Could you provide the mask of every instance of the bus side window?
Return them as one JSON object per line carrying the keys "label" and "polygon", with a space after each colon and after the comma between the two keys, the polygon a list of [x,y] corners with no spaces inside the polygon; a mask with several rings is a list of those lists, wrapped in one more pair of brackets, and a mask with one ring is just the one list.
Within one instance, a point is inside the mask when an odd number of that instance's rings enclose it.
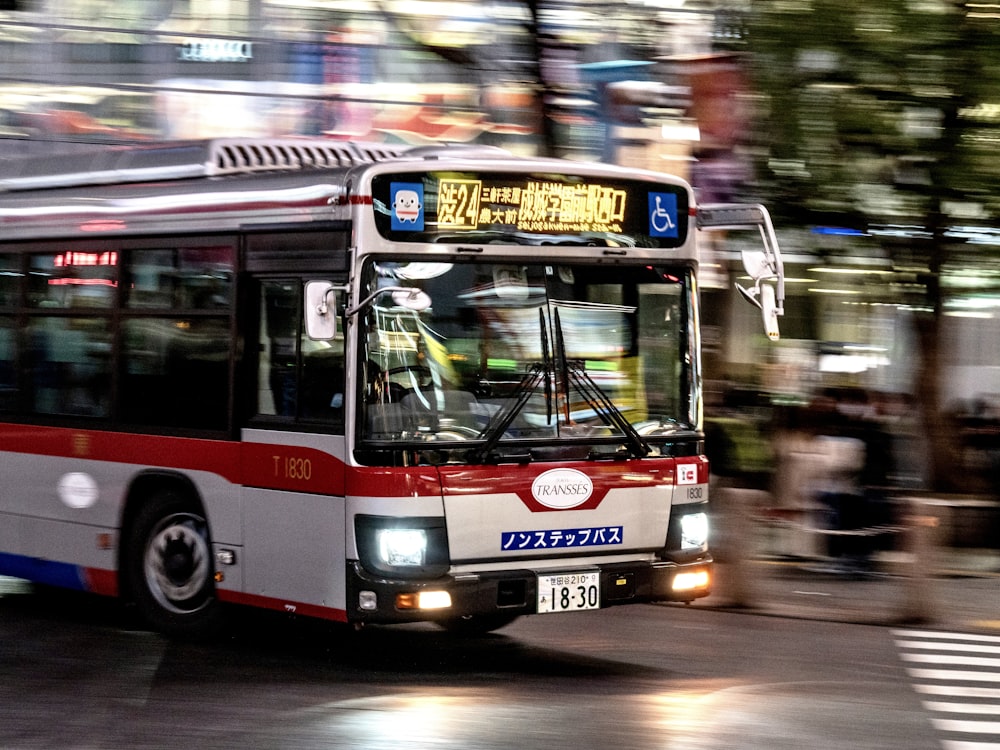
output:
{"label": "bus side window", "polygon": [[111,377],[111,335],[107,318],[102,316],[91,318],[75,317],[34,316],[27,327],[29,379],[32,390],[31,410],[35,413],[104,417],[109,413],[109,384]]}
{"label": "bus side window", "polygon": [[304,282],[299,279],[263,280],[260,286],[260,316],[257,403],[256,415],[281,417],[303,421],[314,421],[343,426],[344,357],[343,340],[341,334],[333,341],[313,341],[305,335],[301,313]]}
{"label": "bus side window", "polygon": [[296,412],[297,396],[298,321],[297,286],[294,281],[266,281],[261,284],[260,309],[260,357],[258,399],[258,414],[294,417]]}
{"label": "bus side window", "polygon": [[228,410],[229,383],[228,379],[230,332],[228,320],[211,318],[178,319],[163,317],[146,317],[123,321],[122,354],[125,365],[122,375],[121,419],[132,424],[220,430],[225,428]]}

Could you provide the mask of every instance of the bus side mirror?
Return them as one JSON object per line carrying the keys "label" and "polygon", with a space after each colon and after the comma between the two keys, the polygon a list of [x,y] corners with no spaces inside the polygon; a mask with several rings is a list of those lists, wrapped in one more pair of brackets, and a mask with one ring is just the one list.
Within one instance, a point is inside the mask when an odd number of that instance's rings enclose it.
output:
{"label": "bus side mirror", "polygon": [[778,340],[780,335],[778,321],[778,314],[774,287],[764,284],[761,288],[761,307],[763,322],[766,334],[771,341]]}
{"label": "bus side mirror", "polygon": [[748,289],[736,283],[736,289],[752,304],[761,310],[766,334],[771,341],[779,338],[778,316],[783,315],[784,287],[785,282],[783,263],[770,217],[764,206],[739,204],[702,204],[697,210],[697,227],[703,230],[758,229],[763,245],[763,251],[744,250],[741,254],[744,269],[754,284]]}
{"label": "bus side mirror", "polygon": [[761,310],[765,332],[770,340],[778,340],[780,336],[778,321],[779,310],[776,301],[775,288],[764,281],[776,277],[773,268],[764,252],[755,252],[743,250],[742,257],[744,269],[754,282],[753,287],[749,289],[735,283],[736,288],[746,300]]}
{"label": "bus side mirror", "polygon": [[304,298],[304,317],[306,332],[309,338],[315,340],[329,341],[335,338],[337,331],[337,308],[338,304],[337,289],[330,281],[313,280],[306,283]]}

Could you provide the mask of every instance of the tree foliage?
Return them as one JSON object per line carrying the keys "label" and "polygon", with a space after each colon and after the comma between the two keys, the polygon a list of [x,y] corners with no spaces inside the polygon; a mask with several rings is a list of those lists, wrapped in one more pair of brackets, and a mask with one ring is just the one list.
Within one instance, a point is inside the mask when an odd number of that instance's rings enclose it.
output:
{"label": "tree foliage", "polygon": [[771,197],[779,197],[790,217],[808,223],[810,218],[840,215],[860,222],[922,221],[955,203],[975,203],[983,217],[1000,217],[1000,167],[994,155],[1000,140],[1000,39],[998,17],[990,18],[981,5],[934,0],[885,0],[877,4],[855,0],[772,0],[754,3],[749,26],[755,88],[764,95],[758,142],[759,169]]}
{"label": "tree foliage", "polygon": [[779,219],[796,225],[835,224],[866,230],[879,226],[906,227],[883,235],[883,253],[900,267],[918,268],[907,300],[889,299],[911,305],[920,351],[919,373],[915,381],[930,446],[932,484],[938,489],[959,489],[955,436],[941,411],[941,325],[943,306],[942,273],[948,264],[984,262],[983,251],[964,248],[956,238],[956,226],[972,224],[994,229],[1000,216],[1000,161],[995,156],[1000,140],[1000,5],[948,0],[756,0],[752,5],[749,28],[753,78],[760,114],[753,143],[763,193]]}

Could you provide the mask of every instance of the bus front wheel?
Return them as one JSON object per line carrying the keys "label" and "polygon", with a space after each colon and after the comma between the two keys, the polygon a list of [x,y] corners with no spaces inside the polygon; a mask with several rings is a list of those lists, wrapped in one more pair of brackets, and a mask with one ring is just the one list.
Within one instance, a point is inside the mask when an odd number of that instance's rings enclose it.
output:
{"label": "bus front wheel", "polygon": [[169,635],[185,637],[211,635],[221,624],[221,606],[216,597],[213,578],[214,569],[207,521],[195,505],[173,490],[162,490],[147,498],[138,511],[127,533],[124,560],[124,571],[129,592],[143,618],[157,629]]}

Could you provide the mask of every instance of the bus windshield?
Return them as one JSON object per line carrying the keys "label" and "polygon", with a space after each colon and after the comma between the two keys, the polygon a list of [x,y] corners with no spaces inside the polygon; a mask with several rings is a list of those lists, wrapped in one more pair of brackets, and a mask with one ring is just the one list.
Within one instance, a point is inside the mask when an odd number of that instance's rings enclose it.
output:
{"label": "bus windshield", "polygon": [[[361,448],[444,448],[437,461],[470,461],[649,455],[659,451],[656,439],[699,428],[689,328],[691,283],[688,269],[561,263],[436,263],[381,260],[366,267],[369,291],[385,288],[361,314],[363,393],[359,428]],[[419,289],[425,304],[413,305],[401,288]]]}

